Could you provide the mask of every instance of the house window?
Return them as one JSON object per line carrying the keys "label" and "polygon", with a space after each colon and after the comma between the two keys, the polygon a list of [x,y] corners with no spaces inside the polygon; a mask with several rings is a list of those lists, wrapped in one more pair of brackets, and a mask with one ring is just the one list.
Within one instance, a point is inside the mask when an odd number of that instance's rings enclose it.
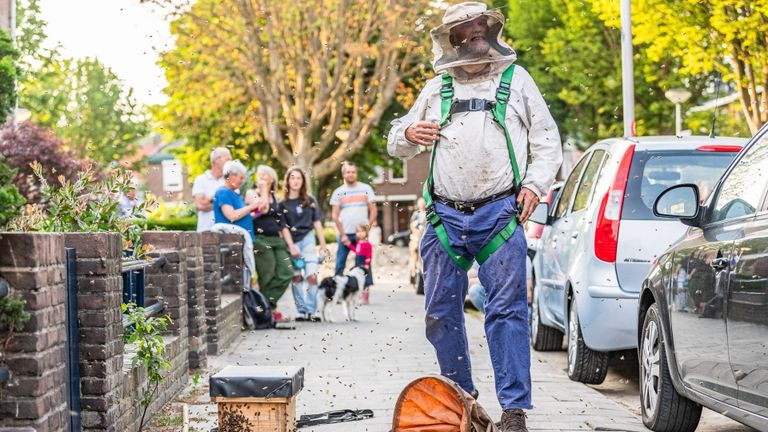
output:
{"label": "house window", "polygon": [[407,180],[407,166],[406,162],[398,159],[390,161],[389,176],[389,181],[395,183],[405,183]]}
{"label": "house window", "polygon": [[384,180],[384,175],[385,169],[381,167],[374,167],[375,177],[371,178],[371,182],[374,184],[383,184],[385,179]]}
{"label": "house window", "polygon": [[162,166],[163,192],[179,192],[183,191],[183,177],[181,164],[176,160],[164,160],[161,162]]}

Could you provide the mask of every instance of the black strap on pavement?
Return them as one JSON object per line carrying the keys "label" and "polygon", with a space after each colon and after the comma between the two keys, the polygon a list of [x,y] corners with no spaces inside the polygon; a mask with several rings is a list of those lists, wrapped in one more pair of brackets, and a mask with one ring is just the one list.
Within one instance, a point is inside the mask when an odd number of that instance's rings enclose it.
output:
{"label": "black strap on pavement", "polygon": [[315,414],[301,415],[296,425],[297,429],[315,425],[339,423],[369,419],[374,417],[373,411],[369,409],[358,410],[342,409],[343,410],[338,410]]}

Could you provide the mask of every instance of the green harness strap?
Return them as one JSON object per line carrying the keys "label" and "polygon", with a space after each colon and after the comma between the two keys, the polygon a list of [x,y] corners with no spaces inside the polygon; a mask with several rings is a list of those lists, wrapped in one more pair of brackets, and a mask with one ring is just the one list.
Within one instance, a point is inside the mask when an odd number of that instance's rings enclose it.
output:
{"label": "green harness strap", "polygon": [[[512,236],[518,224],[516,216],[480,250],[476,257],[468,257],[458,254],[451,248],[449,238],[440,218],[436,212],[432,198],[433,182],[433,171],[437,145],[432,150],[430,161],[429,172],[423,188],[423,194],[427,207],[427,217],[444,249],[456,263],[459,267],[466,271],[470,270],[474,259],[481,265]],[[510,93],[510,87],[515,65],[511,64],[502,74],[496,96],[496,102],[491,112],[494,119],[504,132],[511,164],[513,170],[515,186],[520,186],[519,171],[511,139],[505,123],[505,115]],[[450,111],[454,96],[452,78],[449,74],[444,74],[442,78],[441,95],[441,117],[440,126],[443,127],[450,119]]]}

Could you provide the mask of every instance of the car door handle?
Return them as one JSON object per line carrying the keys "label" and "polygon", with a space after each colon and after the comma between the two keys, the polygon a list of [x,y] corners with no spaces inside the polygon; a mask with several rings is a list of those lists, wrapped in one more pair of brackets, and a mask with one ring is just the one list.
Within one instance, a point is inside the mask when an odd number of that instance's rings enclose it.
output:
{"label": "car door handle", "polygon": [[714,270],[719,271],[725,270],[728,267],[729,263],[729,259],[725,258],[715,258],[710,264],[710,265]]}

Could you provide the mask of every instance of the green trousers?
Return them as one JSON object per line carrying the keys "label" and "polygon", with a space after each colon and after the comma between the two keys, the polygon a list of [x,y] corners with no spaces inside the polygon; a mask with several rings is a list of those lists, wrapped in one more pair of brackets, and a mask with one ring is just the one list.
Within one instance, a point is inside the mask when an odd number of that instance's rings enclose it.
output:
{"label": "green trousers", "polygon": [[254,242],[255,264],[260,291],[268,300],[274,309],[277,302],[288,287],[293,275],[293,269],[286,243],[281,237],[275,236],[261,236],[257,235]]}

